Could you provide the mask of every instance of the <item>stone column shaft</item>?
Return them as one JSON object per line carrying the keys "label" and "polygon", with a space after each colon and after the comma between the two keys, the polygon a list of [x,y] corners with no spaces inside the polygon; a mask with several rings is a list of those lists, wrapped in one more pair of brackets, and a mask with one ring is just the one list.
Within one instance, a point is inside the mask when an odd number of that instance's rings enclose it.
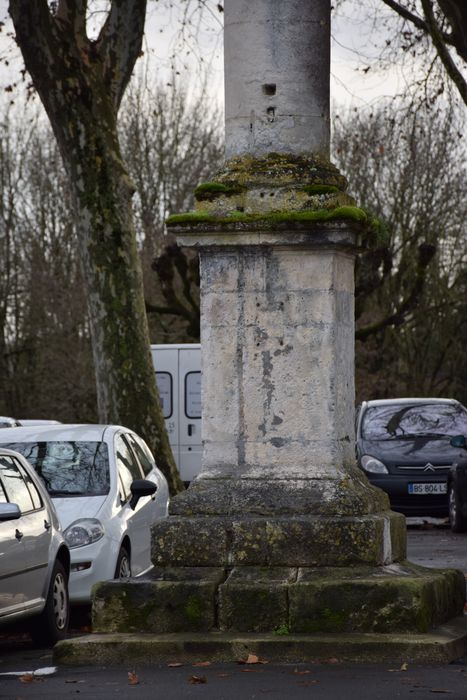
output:
{"label": "stone column shaft", "polygon": [[330,65],[330,0],[240,0],[225,3],[225,98],[226,120],[226,158],[246,154],[263,155],[269,152],[314,153],[329,157],[329,87]]}

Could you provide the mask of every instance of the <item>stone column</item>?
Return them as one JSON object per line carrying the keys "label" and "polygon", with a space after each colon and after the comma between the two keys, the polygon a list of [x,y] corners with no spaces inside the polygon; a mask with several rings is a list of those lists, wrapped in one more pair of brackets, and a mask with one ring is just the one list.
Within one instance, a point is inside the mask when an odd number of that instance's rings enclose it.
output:
{"label": "stone column", "polygon": [[346,181],[329,160],[329,0],[225,0],[226,124],[227,160],[211,182],[200,184],[195,193],[196,211],[171,217],[167,223],[183,245],[198,249],[201,267],[204,469],[187,491],[171,500],[170,517],[153,528],[154,581],[136,584],[104,584],[95,596],[95,630],[136,629],[159,632],[306,633],[319,631],[376,632],[427,631],[431,625],[463,611],[463,580],[456,572],[436,574],[405,563],[405,525],[403,516],[391,512],[386,494],[370,485],[354,460],[354,260],[359,247],[372,237],[368,216],[346,192]]}

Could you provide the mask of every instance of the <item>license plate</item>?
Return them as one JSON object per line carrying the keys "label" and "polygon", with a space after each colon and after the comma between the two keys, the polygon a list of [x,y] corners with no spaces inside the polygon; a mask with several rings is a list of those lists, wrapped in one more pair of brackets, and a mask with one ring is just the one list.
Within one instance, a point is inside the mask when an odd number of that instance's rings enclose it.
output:
{"label": "license plate", "polygon": [[408,485],[408,493],[414,495],[447,494],[447,483],[413,483]]}

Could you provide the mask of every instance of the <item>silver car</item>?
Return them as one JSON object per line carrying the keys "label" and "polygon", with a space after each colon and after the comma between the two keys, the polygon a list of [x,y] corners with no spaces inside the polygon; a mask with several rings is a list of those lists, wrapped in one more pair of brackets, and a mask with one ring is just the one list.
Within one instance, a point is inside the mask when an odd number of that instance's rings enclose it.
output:
{"label": "silver car", "polygon": [[0,457],[0,625],[26,619],[28,628],[34,640],[40,642],[53,643],[65,637],[69,618],[68,582],[70,570],[70,552],[62,536],[60,524],[53,504],[45,488],[33,469],[19,453],[1,448]]}

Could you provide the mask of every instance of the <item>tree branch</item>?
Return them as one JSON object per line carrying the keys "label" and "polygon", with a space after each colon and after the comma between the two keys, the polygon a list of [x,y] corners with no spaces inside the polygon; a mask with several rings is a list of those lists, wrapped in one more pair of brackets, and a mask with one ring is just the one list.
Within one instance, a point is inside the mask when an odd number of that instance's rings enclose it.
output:
{"label": "tree branch", "polygon": [[414,284],[410,292],[406,298],[402,300],[394,312],[386,317],[375,322],[362,327],[355,331],[355,339],[364,341],[369,337],[390,326],[398,326],[404,323],[406,315],[415,307],[422,292],[424,287],[426,271],[428,266],[436,253],[436,247],[425,243],[419,245],[418,254],[418,258]]}
{"label": "tree branch", "polygon": [[[382,2],[392,9],[403,18],[409,21],[416,27],[429,35],[429,29],[425,21],[417,15],[411,12],[394,0],[382,0]],[[448,43],[453,43],[452,38],[448,33],[442,33],[443,40]]]}
{"label": "tree branch", "polygon": [[17,43],[21,50],[25,64],[39,93],[47,80],[50,68],[54,61],[59,60],[60,52],[54,25],[55,21],[48,8],[47,0],[35,0],[31,2],[27,0],[10,0],[9,7],[9,12],[14,25]]}
{"label": "tree branch", "polygon": [[112,0],[111,8],[108,16],[95,43],[95,48],[103,64],[107,80],[110,86],[114,106],[118,110],[126,87],[131,77],[135,63],[141,52],[144,29],[147,0]]}
{"label": "tree branch", "polygon": [[431,0],[421,0],[426,20],[427,30],[431,37],[433,44],[444,67],[447,73],[456,86],[463,101],[467,106],[467,83],[453,60],[451,55],[446,46],[443,35],[437,23],[433,12],[433,8]]}

